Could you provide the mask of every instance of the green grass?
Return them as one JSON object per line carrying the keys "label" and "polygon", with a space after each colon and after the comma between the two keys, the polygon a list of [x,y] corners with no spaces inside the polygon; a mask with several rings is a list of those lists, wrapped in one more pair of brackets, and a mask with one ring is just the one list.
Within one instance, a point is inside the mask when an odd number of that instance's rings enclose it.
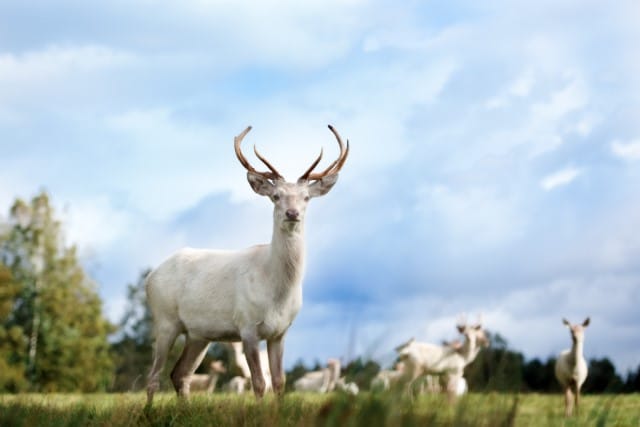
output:
{"label": "green grass", "polygon": [[567,420],[563,415],[563,398],[559,395],[522,394],[517,396],[506,394],[471,394],[450,405],[443,396],[423,396],[414,400],[410,400],[387,394],[374,394],[364,393],[356,397],[339,394],[322,395],[286,394],[281,400],[269,395],[258,402],[252,395],[242,396],[220,394],[206,395],[195,395],[188,401],[180,401],[172,394],[158,394],[151,409],[145,407],[145,394],[44,394],[0,395],[0,426],[262,426],[472,426],[640,426],[640,395],[622,395],[584,396],[579,416]]}

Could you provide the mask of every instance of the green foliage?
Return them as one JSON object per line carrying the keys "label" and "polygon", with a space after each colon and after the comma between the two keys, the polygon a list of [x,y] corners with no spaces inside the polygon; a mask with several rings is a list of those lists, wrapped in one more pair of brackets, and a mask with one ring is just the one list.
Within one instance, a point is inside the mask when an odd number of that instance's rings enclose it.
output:
{"label": "green foliage", "polygon": [[93,391],[104,390],[110,380],[112,364],[108,351],[107,335],[114,329],[103,317],[101,303],[94,284],[87,276],[79,264],[75,247],[65,245],[60,222],[56,220],[47,193],[40,193],[28,203],[18,199],[12,206],[5,232],[0,238],[0,261],[10,273],[11,280],[2,286],[0,296],[2,308],[2,330],[11,337],[11,344],[0,346],[0,363],[11,365],[12,379],[8,382],[0,382],[1,391],[20,391],[26,388],[33,391]]}
{"label": "green foliage", "polygon": [[361,390],[368,389],[372,380],[380,370],[380,365],[374,361],[370,360],[364,360],[361,358],[357,358],[349,363],[343,370],[342,374],[346,377],[346,381],[356,383]]}
{"label": "green foliage", "polygon": [[584,393],[617,393],[622,391],[624,387],[624,384],[622,380],[616,373],[615,368],[611,361],[607,358],[600,359],[591,359],[589,362],[589,369],[587,378],[582,388]]}

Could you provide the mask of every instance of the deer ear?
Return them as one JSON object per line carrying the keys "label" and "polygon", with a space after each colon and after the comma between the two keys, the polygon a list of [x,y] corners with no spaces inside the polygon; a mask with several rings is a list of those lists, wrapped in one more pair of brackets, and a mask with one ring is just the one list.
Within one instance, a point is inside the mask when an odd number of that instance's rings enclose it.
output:
{"label": "deer ear", "polygon": [[317,181],[316,181],[309,185],[309,197],[317,197],[322,196],[329,192],[336,182],[338,178],[338,174],[334,173],[326,176]]}
{"label": "deer ear", "polygon": [[458,333],[463,333],[465,329],[465,326],[461,325],[458,325],[456,326],[458,331],[460,332]]}
{"label": "deer ear", "polygon": [[250,185],[254,192],[260,195],[267,196],[271,196],[276,186],[268,179],[260,175],[250,171],[247,174],[247,178]]}
{"label": "deer ear", "polygon": [[567,319],[563,318],[562,320],[563,324],[570,327],[571,325],[569,321]]}
{"label": "deer ear", "polygon": [[582,325],[583,327],[587,327],[590,323],[590,319],[588,316],[584,321]]}

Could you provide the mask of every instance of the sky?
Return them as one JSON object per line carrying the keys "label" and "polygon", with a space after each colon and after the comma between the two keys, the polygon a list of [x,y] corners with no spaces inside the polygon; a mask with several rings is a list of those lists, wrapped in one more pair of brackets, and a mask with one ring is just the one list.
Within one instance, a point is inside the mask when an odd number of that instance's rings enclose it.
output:
{"label": "sky", "polygon": [[233,137],[250,124],[254,130],[246,137],[291,181],[299,177],[323,147],[326,166],[339,151],[327,124],[332,124],[351,145],[350,155],[332,192],[310,202],[306,220],[307,268],[303,286],[304,306],[286,336],[285,364],[364,356],[390,365],[395,346],[411,337],[428,342],[456,338],[455,323],[463,313],[473,323],[480,314],[486,328],[501,335],[528,358],[554,356],[571,344],[562,317],[577,322],[592,317],[585,339],[585,357],[610,357],[621,374],[640,365],[640,47],[640,4],[636,1],[408,1],[372,0],[274,1],[71,1],[29,2],[8,0],[0,3],[0,214],[5,220],[12,202],[47,190],[63,222],[67,242],[77,245],[84,268],[97,283],[107,317],[117,323],[126,305],[126,284],[135,283],[143,269],[154,267],[180,247],[239,249],[271,240],[272,203],[252,192],[233,150]]}

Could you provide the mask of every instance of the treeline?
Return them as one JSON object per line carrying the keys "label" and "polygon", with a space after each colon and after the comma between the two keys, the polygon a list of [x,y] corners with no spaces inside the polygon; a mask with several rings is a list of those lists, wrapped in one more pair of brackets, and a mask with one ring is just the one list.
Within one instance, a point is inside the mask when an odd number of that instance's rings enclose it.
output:
{"label": "treeline", "polygon": [[[41,193],[29,201],[16,200],[5,221],[0,216],[0,392],[51,392],[138,391],[144,388],[151,358],[151,316],[145,299],[143,283],[147,272],[142,272],[135,282],[128,285],[127,306],[118,325],[110,324],[102,313],[102,304],[95,285],[80,266],[75,246],[66,244],[60,221],[56,219],[47,193]],[[554,376],[554,358],[543,361],[538,359],[526,360],[522,354],[510,348],[501,335],[493,334],[490,348],[482,350],[476,360],[468,366],[465,374],[471,391],[512,391],[555,392],[560,391]],[[608,358],[589,360],[589,375],[582,390],[586,393],[640,392],[640,367],[622,377]],[[374,361],[359,358],[344,366],[343,373],[349,381],[357,383],[361,390],[367,390],[372,379],[382,367]],[[207,366],[210,360],[221,360],[229,367],[230,353],[225,345],[213,344],[201,366]],[[300,362],[287,372],[287,386],[308,371],[318,369],[319,363],[309,367]],[[171,353],[169,364],[178,358],[182,346],[179,341]],[[231,369],[219,378],[222,384],[238,373]],[[171,389],[167,375],[163,375],[163,388]]]}

